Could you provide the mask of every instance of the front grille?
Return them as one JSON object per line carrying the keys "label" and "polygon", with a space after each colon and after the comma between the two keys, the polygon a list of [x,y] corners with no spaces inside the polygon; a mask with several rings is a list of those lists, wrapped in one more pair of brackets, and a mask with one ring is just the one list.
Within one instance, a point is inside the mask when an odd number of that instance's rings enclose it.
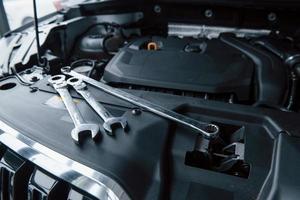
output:
{"label": "front grille", "polygon": [[75,188],[71,186],[71,185],[47,172],[42,169],[40,169],[32,163],[26,160],[18,155],[8,148],[3,145],[1,145],[2,154],[1,152],[0,170],[1,174],[0,175],[0,188],[1,200],[44,200],[62,200],[66,199],[70,200],[77,199],[84,199],[88,200],[93,198],[87,195],[89,194],[83,194],[79,192],[80,189]]}
{"label": "front grille", "polygon": [[114,180],[108,176],[102,173],[62,155],[33,140],[19,132],[0,120],[0,200],[9,200],[13,199],[20,200],[24,199],[43,200],[58,200],[62,199],[75,200],[88,200],[92,199],[111,200],[129,200],[131,199],[126,191]]}
{"label": "front grille", "polygon": [[68,184],[61,180],[58,180],[37,169],[35,169],[30,178],[28,186],[28,199],[38,200],[57,199],[68,199],[68,195],[70,188]]}
{"label": "front grille", "polygon": [[33,200],[53,200],[66,199],[70,200],[77,199],[93,199],[86,194],[83,194],[75,190],[79,190],[80,189],[73,188],[66,182],[57,178],[51,174],[44,171],[36,166],[32,163],[28,161],[14,153],[3,145],[2,144],[1,148],[3,152],[0,163],[0,172],[1,170],[0,179],[1,179],[0,186],[1,200],[20,200],[24,199]]}
{"label": "front grille", "polygon": [[9,150],[3,150],[6,149],[2,146],[1,148],[3,152],[0,163],[1,177],[1,183],[0,187],[1,193],[1,198],[2,200],[13,199],[26,199],[27,191],[26,193],[27,189],[26,187],[29,179],[29,177],[32,172],[32,168],[29,163],[27,163],[22,159],[18,156],[13,153]]}

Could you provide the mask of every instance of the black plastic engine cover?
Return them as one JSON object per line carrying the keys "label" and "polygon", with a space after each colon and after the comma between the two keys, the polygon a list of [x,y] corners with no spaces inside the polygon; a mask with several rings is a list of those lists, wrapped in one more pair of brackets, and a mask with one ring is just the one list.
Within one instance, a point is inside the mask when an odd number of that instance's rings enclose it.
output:
{"label": "black plastic engine cover", "polygon": [[[235,94],[239,100],[248,100],[251,90],[251,82],[253,74],[254,65],[252,61],[239,51],[234,48],[227,45],[218,39],[200,39],[169,37],[165,38],[161,37],[147,37],[138,39],[121,49],[117,55],[110,61],[105,70],[103,80],[109,83],[119,83],[180,90],[198,92],[212,93],[216,94],[231,93]],[[154,41],[158,46],[158,50],[147,50],[147,44]]]}
{"label": "black plastic engine cover", "polygon": [[[19,84],[15,78],[8,78],[0,82],[0,120],[11,126],[27,137],[71,159],[89,167],[110,177],[122,186],[133,200],[155,200],[166,199],[177,200],[188,199],[196,200],[201,199],[206,200],[223,199],[227,200],[278,199],[299,199],[300,163],[299,114],[291,112],[284,112],[270,109],[211,101],[195,98],[153,92],[130,90],[124,90],[133,94],[198,120],[220,124],[220,130],[227,133],[234,127],[243,127],[245,136],[245,162],[251,164],[249,178],[243,178],[196,167],[185,164],[186,153],[194,149],[198,134],[180,125],[164,119],[143,109],[139,115],[132,114],[134,106],[93,87],[88,87],[92,94],[115,116],[125,116],[128,122],[129,129],[126,133],[117,128],[113,137],[103,133],[99,141],[94,141],[90,138],[86,138],[80,146],[74,143],[71,137],[70,133],[74,126],[70,117],[61,100],[50,85],[47,85],[49,76],[33,85],[40,90],[33,90],[26,86]],[[102,123],[101,119],[92,110],[78,95],[74,90],[70,90],[73,97],[76,97],[76,104],[86,121],[92,123]],[[8,87],[7,83],[16,87]],[[4,131],[0,128],[0,134]],[[26,172],[31,172],[29,168]]]}

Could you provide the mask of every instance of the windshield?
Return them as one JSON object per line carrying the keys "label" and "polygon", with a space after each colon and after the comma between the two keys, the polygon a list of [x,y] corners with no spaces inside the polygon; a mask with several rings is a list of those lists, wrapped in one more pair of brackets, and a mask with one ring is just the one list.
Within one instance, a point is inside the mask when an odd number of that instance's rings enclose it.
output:
{"label": "windshield", "polygon": [[[3,0],[3,2],[7,17],[9,25],[11,30],[15,29],[23,25],[33,21],[33,0]],[[85,0],[35,0],[37,1],[37,5],[38,15],[39,18],[67,7],[83,2]]]}

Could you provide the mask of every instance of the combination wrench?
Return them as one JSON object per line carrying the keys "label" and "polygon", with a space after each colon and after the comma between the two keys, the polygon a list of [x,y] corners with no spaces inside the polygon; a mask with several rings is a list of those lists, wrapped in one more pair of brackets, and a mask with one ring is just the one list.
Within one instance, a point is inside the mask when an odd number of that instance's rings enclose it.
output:
{"label": "combination wrench", "polygon": [[96,87],[101,90],[109,94],[140,107],[160,116],[165,118],[176,122],[186,126],[194,130],[198,133],[202,134],[205,138],[209,139],[213,138],[217,136],[219,132],[219,128],[217,125],[198,121],[189,117],[182,115],[164,107],[156,104],[128,93],[105,84],[78,73],[74,71],[68,66],[62,68],[61,71],[63,74],[80,79],[85,82]]}
{"label": "combination wrench", "polygon": [[112,135],[113,133],[112,127],[115,125],[120,125],[124,130],[127,126],[127,120],[123,117],[114,117],[110,112],[106,110],[104,106],[101,105],[89,91],[85,83],[80,79],[74,77],[67,79],[67,84],[72,86],[86,101],[93,109],[103,120],[104,121],[103,126],[103,127],[107,132],[108,134]]}
{"label": "combination wrench", "polygon": [[60,96],[75,126],[71,132],[72,137],[76,143],[80,143],[80,136],[78,135],[89,132],[90,133],[92,138],[95,139],[98,135],[100,129],[99,125],[86,123],[83,118],[75,104],[68,90],[67,86],[68,86],[65,80],[65,76],[63,75],[55,75],[57,76],[53,76],[47,81],[50,83]]}

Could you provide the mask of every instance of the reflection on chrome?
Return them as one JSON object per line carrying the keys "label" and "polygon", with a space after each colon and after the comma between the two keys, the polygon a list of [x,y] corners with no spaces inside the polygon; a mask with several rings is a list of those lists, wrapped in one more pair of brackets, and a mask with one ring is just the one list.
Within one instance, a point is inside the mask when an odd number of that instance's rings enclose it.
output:
{"label": "reflection on chrome", "polygon": [[0,121],[0,142],[21,156],[47,171],[52,174],[66,181],[72,185],[82,190],[99,199],[104,200],[129,200],[130,198],[121,186],[109,177],[103,174],[77,162],[70,159],[38,143],[23,135],[2,121]]}

